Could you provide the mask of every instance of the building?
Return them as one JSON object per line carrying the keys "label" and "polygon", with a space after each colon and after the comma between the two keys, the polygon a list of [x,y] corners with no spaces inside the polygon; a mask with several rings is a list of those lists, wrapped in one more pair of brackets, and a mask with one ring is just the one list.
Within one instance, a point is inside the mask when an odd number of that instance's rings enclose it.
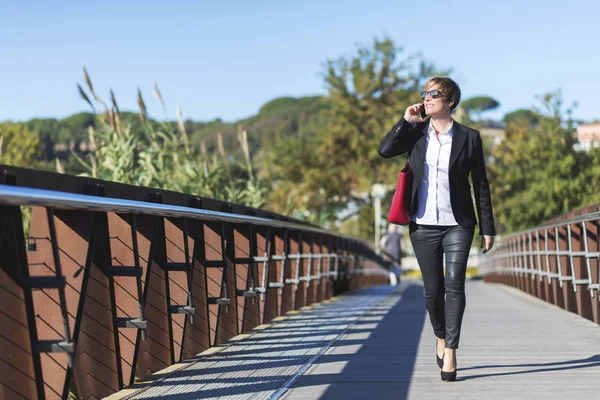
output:
{"label": "building", "polygon": [[596,123],[585,124],[581,124],[577,127],[577,131],[576,133],[579,144],[578,148],[582,150],[588,151],[590,148],[600,146],[600,122],[594,122]]}
{"label": "building", "polygon": [[489,137],[493,139],[494,146],[495,145],[496,145],[503,141],[505,137],[505,130],[501,128],[496,128],[490,127],[488,128],[482,128],[480,131],[481,136],[484,137]]}

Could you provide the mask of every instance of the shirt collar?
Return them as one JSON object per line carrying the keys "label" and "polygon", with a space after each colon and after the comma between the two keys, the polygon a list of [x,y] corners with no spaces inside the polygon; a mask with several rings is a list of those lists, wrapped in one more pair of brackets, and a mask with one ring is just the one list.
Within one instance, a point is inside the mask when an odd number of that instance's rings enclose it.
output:
{"label": "shirt collar", "polygon": [[[447,131],[443,132],[440,133],[440,136],[445,135],[447,134],[451,139],[453,136],[453,129],[454,121],[452,118],[452,122],[450,126]],[[435,130],[432,125],[431,118],[428,125],[428,136],[435,137]]]}

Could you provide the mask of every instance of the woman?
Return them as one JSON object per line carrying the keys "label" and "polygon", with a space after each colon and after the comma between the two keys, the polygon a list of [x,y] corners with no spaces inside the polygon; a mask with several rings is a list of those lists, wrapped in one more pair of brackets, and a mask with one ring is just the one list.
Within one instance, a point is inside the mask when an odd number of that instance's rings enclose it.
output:
{"label": "woman", "polygon": [[[379,155],[387,159],[409,151],[414,178],[411,202],[410,238],[423,278],[427,309],[436,339],[436,357],[443,381],[454,381],[456,377],[456,357],[465,305],[465,280],[467,261],[477,223],[470,190],[469,175],[472,179],[482,245],[484,254],[492,248],[495,229],[489,186],[486,174],[481,138],[479,132],[454,121],[450,115],[459,103],[461,92],[457,84],[449,77],[435,77],[428,80],[421,95],[425,103],[409,106],[400,120],[383,139],[379,147]],[[446,257],[446,275],[443,274],[443,257],[444,253]],[[424,108],[425,117],[420,115]]]}

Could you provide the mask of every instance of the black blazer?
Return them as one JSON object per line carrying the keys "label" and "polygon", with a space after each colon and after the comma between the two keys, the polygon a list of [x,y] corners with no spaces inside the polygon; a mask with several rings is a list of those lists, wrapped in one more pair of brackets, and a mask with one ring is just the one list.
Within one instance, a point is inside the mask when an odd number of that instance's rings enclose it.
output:
{"label": "black blazer", "polygon": [[[449,183],[452,209],[454,217],[458,224],[466,228],[474,227],[477,223],[475,216],[468,177],[471,173],[480,230],[480,235],[495,235],[495,229],[489,185],[486,173],[480,133],[475,130],[454,121],[452,144],[449,162]],[[426,144],[426,137],[429,124],[429,120],[419,123],[409,123],[403,117],[381,141],[378,152],[383,158],[390,158],[411,151],[411,161],[414,179],[411,201],[411,209],[414,216],[418,208],[418,200],[419,186],[424,176],[424,163]]]}

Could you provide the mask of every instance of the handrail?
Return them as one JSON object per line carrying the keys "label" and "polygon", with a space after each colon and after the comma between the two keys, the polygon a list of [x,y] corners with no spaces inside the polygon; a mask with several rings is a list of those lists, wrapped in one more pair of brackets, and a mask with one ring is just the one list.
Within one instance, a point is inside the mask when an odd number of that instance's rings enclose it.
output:
{"label": "handrail", "polygon": [[[600,219],[600,211],[597,212],[589,213],[575,216],[569,219],[564,220],[560,220],[546,224],[516,232],[510,234],[502,238],[504,240],[521,235],[545,229],[554,228],[563,225],[591,221],[596,219]],[[492,251],[495,249],[493,247]]]}
{"label": "handrail", "polygon": [[[50,190],[21,187],[10,185],[0,184],[0,204],[18,206],[40,206],[58,209],[75,209],[92,211],[115,212],[130,212],[171,217],[186,217],[205,220],[235,223],[242,223],[322,233],[338,237],[347,237],[338,233],[307,225],[258,217],[172,205],[131,200],[76,194]],[[365,242],[359,239],[352,238],[357,241]]]}
{"label": "handrail", "polygon": [[[504,284],[515,287],[534,296],[580,315],[600,324],[600,309],[598,292],[600,291],[600,212],[595,211],[573,216],[571,213],[558,218],[565,218],[511,234],[501,239],[492,250],[480,258],[479,272],[487,282]],[[597,205],[588,207],[584,210],[597,209]]]}

